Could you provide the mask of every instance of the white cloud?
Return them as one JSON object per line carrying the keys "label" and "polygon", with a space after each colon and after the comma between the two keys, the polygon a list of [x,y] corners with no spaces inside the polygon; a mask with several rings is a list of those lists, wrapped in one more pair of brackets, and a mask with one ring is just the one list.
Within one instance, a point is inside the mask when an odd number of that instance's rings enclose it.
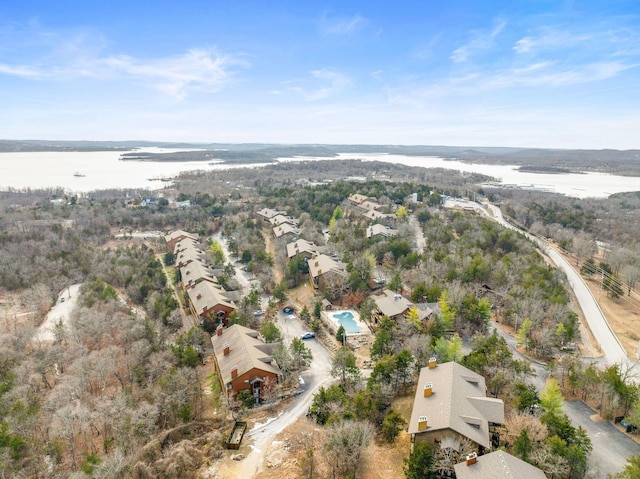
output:
{"label": "white cloud", "polygon": [[366,26],[369,21],[365,18],[357,14],[351,17],[331,18],[325,13],[320,20],[320,25],[319,25],[321,33],[328,35],[350,35],[360,30]]}
{"label": "white cloud", "polygon": [[475,30],[471,32],[471,40],[465,44],[455,49],[449,58],[455,63],[459,63],[467,61],[473,54],[491,49],[495,44],[495,38],[503,31],[507,24],[506,22],[501,20],[496,25],[491,31],[485,30]]}
{"label": "white cloud", "polygon": [[573,48],[579,44],[586,44],[600,37],[599,43],[606,40],[596,33],[582,34],[571,33],[570,31],[547,27],[540,34],[526,36],[517,41],[513,47],[514,51],[519,54],[530,53],[535,53],[544,50],[554,50],[558,49]]}
{"label": "white cloud", "polygon": [[0,75],[7,75],[32,80],[68,80],[76,78],[92,78],[102,80],[117,78],[137,82],[180,100],[193,91],[216,92],[229,83],[238,68],[245,68],[249,65],[237,55],[222,54],[212,48],[195,48],[178,55],[150,58],[138,58],[125,54],[105,54],[109,42],[98,32],[79,30],[64,32],[49,32],[35,25],[14,27],[9,33],[14,42],[10,53],[16,60],[12,62],[5,60],[0,65]]}
{"label": "white cloud", "polygon": [[230,79],[233,67],[238,65],[247,66],[244,62],[227,55],[219,55],[214,51],[206,49],[193,49],[181,55],[145,61],[135,59],[125,55],[109,57],[103,60],[103,64],[114,71],[140,81],[159,90],[168,95],[181,99],[185,97],[189,91],[194,90],[209,92],[216,92],[226,85]]}
{"label": "white cloud", "polygon": [[36,79],[43,78],[46,72],[42,70],[32,66],[24,65],[14,65],[0,64],[0,74],[15,76],[26,78]]}
{"label": "white cloud", "polygon": [[303,96],[306,101],[313,102],[329,98],[341,92],[351,84],[351,80],[344,74],[328,68],[315,70],[310,72],[312,78],[308,78],[304,80],[291,80],[284,83],[289,90]]}
{"label": "white cloud", "polygon": [[100,58],[70,58],[66,64],[58,63],[23,65],[0,64],[0,74],[15,76],[31,79],[65,79],[77,77],[109,78],[114,76],[139,81],[146,86],[157,89],[167,95],[180,99],[184,98],[191,91],[216,92],[225,86],[230,80],[236,67],[248,67],[247,63],[234,56],[220,54],[211,49],[192,49],[181,55],[145,60],[132,57],[128,55],[117,55]]}

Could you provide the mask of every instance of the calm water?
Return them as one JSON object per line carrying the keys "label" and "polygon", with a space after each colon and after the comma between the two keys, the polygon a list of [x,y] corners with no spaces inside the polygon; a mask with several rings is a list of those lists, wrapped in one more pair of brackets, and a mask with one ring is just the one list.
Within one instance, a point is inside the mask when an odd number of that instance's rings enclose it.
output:
{"label": "calm water", "polygon": [[[115,152],[36,152],[0,153],[1,172],[0,177],[0,189],[15,188],[39,188],[62,187],[71,192],[87,192],[100,189],[123,188],[134,188],[157,189],[167,185],[159,178],[172,178],[182,171],[230,169],[229,166],[215,165],[208,162],[154,162],[120,161],[120,157],[125,151]],[[135,151],[154,152],[165,152],[184,151],[178,150],[152,148],[146,148]],[[74,174],[85,175],[80,177]]]}
{"label": "calm water", "polygon": [[[183,171],[200,170],[225,170],[233,167],[202,162],[165,162],[161,163],[128,161],[119,161],[122,152],[23,152],[19,153],[0,153],[0,189],[8,189],[63,187],[71,193],[114,188],[137,188],[156,189],[167,185],[158,179],[172,177]],[[614,193],[640,190],[640,178],[626,177],[598,173],[576,174],[537,174],[517,171],[516,166],[468,164],[457,161],[448,161],[435,157],[413,157],[398,155],[374,154],[340,154],[337,159],[361,159],[365,161],[379,161],[430,168],[436,167],[485,174],[499,179],[503,184],[514,185],[524,188],[543,189],[575,197],[605,197]],[[158,148],[146,148],[141,151],[160,152],[178,151]],[[314,160],[326,160],[326,158],[301,158],[294,160],[285,158],[279,161]],[[77,173],[85,176],[73,176]]]}

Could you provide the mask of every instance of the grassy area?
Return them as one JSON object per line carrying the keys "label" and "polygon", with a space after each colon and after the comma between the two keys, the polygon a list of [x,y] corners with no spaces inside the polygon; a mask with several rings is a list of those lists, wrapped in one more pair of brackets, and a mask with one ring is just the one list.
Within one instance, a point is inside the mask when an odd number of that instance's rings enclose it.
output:
{"label": "grassy area", "polygon": [[206,377],[208,384],[208,388],[211,393],[211,399],[213,407],[216,408],[220,407],[222,404],[222,391],[219,379],[217,374],[214,370],[210,375]]}

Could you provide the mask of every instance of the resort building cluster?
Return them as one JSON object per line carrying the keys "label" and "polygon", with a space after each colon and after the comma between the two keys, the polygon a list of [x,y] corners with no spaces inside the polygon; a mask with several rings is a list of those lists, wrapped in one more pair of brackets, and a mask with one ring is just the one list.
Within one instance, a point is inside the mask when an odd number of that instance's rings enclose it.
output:
{"label": "resort building cluster", "polygon": [[[500,399],[488,397],[484,377],[455,362],[439,363],[434,356],[420,372],[408,428],[412,450],[417,443],[428,442],[434,450],[442,450],[464,460],[446,471],[446,477],[485,479],[505,478],[542,479],[546,476],[541,470],[503,451],[498,450],[501,426],[505,423],[504,402]],[[216,272],[209,263],[196,235],[182,231],[176,231],[166,236],[167,246],[174,256],[175,264],[190,311],[202,321],[209,319],[218,322],[212,340],[216,371],[223,389],[231,396],[248,390],[257,404],[263,401],[272,386],[280,381],[282,374],[272,354],[281,343],[266,343],[257,331],[237,324],[227,327],[227,318],[236,308],[232,292],[226,292],[216,280]],[[308,270],[308,282],[319,296],[334,280],[347,280],[346,265],[324,247],[302,238],[298,222],[283,211],[264,208],[256,212],[256,218],[274,239],[286,238],[286,262],[302,258]],[[415,303],[399,292],[384,288],[384,281],[373,280],[369,281],[372,291],[370,297],[374,305],[370,325],[374,329],[384,317],[399,321],[411,315],[412,319],[427,323],[440,310],[437,303]],[[396,218],[389,205],[382,205],[374,198],[352,193],[343,204],[347,215],[365,219],[367,239],[388,238],[399,234],[392,226]],[[359,323],[349,311],[334,311],[334,305],[326,299],[322,299],[323,317],[330,327],[329,315],[335,313],[335,320]],[[348,335],[359,330],[357,324],[354,329],[347,329]]]}

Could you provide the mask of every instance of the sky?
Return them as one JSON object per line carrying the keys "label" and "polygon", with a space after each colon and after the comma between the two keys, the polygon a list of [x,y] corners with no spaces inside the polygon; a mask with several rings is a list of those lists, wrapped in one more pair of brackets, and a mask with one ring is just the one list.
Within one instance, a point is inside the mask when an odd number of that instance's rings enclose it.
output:
{"label": "sky", "polygon": [[135,140],[202,142],[318,143],[640,149],[640,1],[553,1],[429,0],[413,1],[274,1],[231,0],[133,1],[3,0],[0,4],[0,139]]}

